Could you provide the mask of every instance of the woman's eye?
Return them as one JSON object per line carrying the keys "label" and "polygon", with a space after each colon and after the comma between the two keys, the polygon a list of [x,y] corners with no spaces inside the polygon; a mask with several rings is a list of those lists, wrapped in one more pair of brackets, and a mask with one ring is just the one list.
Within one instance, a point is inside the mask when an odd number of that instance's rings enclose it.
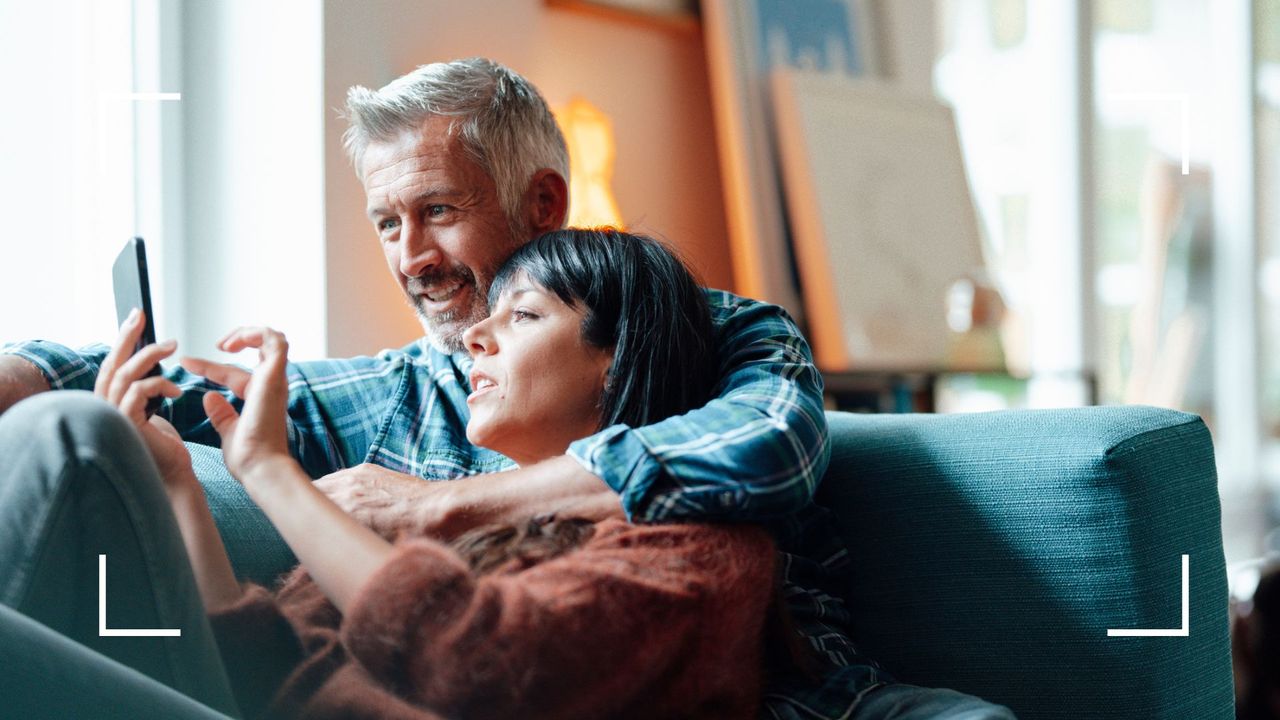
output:
{"label": "woman's eye", "polygon": [[538,316],[532,312],[522,309],[516,309],[512,311],[513,319],[518,322],[521,321],[536,319]]}

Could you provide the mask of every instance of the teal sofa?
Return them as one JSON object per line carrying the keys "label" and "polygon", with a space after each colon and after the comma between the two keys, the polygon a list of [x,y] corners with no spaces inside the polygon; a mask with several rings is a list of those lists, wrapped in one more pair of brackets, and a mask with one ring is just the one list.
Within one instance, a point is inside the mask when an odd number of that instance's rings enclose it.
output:
{"label": "teal sofa", "polygon": [[[836,511],[851,560],[846,591],[859,643],[903,682],[956,688],[1009,706],[1021,719],[1144,718],[1230,719],[1234,717],[1221,515],[1211,437],[1203,422],[1193,415],[1149,407],[1094,407],[1068,410],[1010,411],[961,415],[829,415],[834,454],[817,500]],[[1189,621],[1187,636],[1111,637],[1108,629],[1180,629],[1183,554],[1189,556]]]}
{"label": "teal sofa", "polygon": [[[1023,720],[1100,718],[1225,720],[1234,717],[1227,614],[1227,591],[1214,457],[1209,431],[1197,416],[1148,407],[1098,407],[1068,410],[1014,411],[960,415],[829,415],[833,452],[817,501],[836,511],[851,560],[845,593],[854,617],[856,640],[901,681],[959,689],[1007,705]],[[293,560],[239,486],[226,480],[218,450],[193,446],[193,454],[238,572],[262,580]],[[1189,555],[1189,621],[1187,636],[1111,637],[1107,629],[1181,629],[1181,555]]]}

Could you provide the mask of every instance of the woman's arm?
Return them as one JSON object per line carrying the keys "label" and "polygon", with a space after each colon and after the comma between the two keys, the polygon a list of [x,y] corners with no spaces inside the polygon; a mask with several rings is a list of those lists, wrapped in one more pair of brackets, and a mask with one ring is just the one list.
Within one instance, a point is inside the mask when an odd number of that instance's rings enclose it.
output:
{"label": "woman's arm", "polygon": [[146,373],[161,360],[174,352],[177,344],[171,341],[146,346],[134,354],[134,349],[144,326],[142,311],[135,311],[123,324],[116,343],[104,357],[95,381],[94,392],[119,410],[137,428],[155,462],[171,504],[194,573],[201,599],[207,611],[234,603],[242,594],[209,509],[203,490],[193,471],[189,454],[180,436],[171,424],[159,416],[148,417],[146,407],[152,397],[174,397],[182,392],[173,382],[161,376],[147,377]]}
{"label": "woman's arm", "polygon": [[360,589],[392,553],[392,546],[378,535],[352,518],[314,486],[297,462],[286,454],[257,464],[238,477],[251,497],[269,518],[319,587],[338,609],[345,612]]}
{"label": "woman's arm", "polygon": [[[289,454],[286,429],[288,393],[286,378],[287,343],[280,333],[264,328],[236,330],[221,341],[222,348],[231,352],[248,347],[261,347],[263,362],[258,373],[188,358],[183,363],[226,385],[246,401],[243,416],[218,392],[207,393],[203,400],[208,417],[223,440],[224,455],[229,468],[271,520],[322,589],[340,609],[344,609],[356,591],[390,553],[390,545],[351,518],[311,484],[309,477]],[[137,427],[161,473],[207,612],[234,604],[243,595],[181,437],[165,419],[145,414],[149,398],[177,396],[183,391],[164,376],[146,377],[148,370],[177,349],[172,341],[151,345],[132,353],[144,326],[141,312],[134,312],[123,326],[115,345],[104,358],[95,382],[95,392],[118,408]]]}
{"label": "woman's arm", "polygon": [[206,612],[212,612],[235,603],[242,597],[242,589],[236,577],[209,508],[203,489],[193,472],[187,479],[173,483],[166,483],[166,488],[189,558]]}
{"label": "woman's arm", "polygon": [[243,413],[238,413],[222,394],[206,393],[203,404],[210,421],[220,436],[227,467],[265,513],[323,591],[340,610],[345,610],[357,591],[392,552],[390,544],[349,516],[314,486],[299,464],[289,455],[286,434],[288,390],[286,379],[287,342],[282,334],[268,328],[238,328],[219,341],[220,349],[232,353],[252,346],[260,350],[260,365],[252,374],[235,367],[192,358],[181,359],[184,366],[230,388],[235,395],[244,399]]}

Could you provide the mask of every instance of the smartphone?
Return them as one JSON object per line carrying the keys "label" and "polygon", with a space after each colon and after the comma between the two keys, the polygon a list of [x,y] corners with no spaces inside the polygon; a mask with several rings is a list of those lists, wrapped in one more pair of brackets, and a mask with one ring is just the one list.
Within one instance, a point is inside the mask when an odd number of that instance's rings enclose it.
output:
{"label": "smartphone", "polygon": [[[138,342],[133,349],[134,353],[156,341],[153,309],[150,296],[148,274],[144,241],[136,236],[128,241],[114,262],[112,274],[118,325],[123,325],[133,308],[140,308],[145,314],[145,326]],[[157,411],[163,399],[155,396],[148,401],[145,414],[149,417]],[[147,372],[148,377],[161,374],[160,367],[158,363]]]}

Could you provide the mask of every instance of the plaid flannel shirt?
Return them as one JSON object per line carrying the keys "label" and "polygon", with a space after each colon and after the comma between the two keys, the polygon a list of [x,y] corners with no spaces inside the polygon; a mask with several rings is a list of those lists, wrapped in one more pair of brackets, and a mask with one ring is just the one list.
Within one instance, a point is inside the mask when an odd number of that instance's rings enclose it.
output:
{"label": "plaid flannel shirt", "polygon": [[[570,445],[569,454],[619,493],[625,514],[634,521],[730,521],[759,523],[772,531],[780,549],[784,596],[797,628],[809,639],[825,669],[820,681],[784,673],[769,678],[761,716],[779,718],[846,718],[863,693],[892,679],[872,661],[860,655],[846,633],[851,621],[836,584],[847,557],[829,513],[811,501],[830,457],[820,375],[813,364],[808,344],[782,308],[708,289],[722,366],[714,400],[700,409],[641,428],[616,425]],[[471,445],[465,437],[471,359],[466,353],[442,354],[421,340],[399,350],[385,350],[373,357],[289,363],[289,444],[294,455],[313,479],[366,461],[425,479],[440,480],[511,469],[513,462],[498,453]],[[18,355],[40,367],[53,389],[91,389],[108,348],[99,344],[76,351],[44,340],[7,345],[0,352]],[[174,366],[164,373],[185,391],[181,398],[166,400],[160,411],[187,440],[218,447],[220,439],[206,418],[200,398],[206,390],[222,391],[238,410],[242,403],[222,387]]]}

